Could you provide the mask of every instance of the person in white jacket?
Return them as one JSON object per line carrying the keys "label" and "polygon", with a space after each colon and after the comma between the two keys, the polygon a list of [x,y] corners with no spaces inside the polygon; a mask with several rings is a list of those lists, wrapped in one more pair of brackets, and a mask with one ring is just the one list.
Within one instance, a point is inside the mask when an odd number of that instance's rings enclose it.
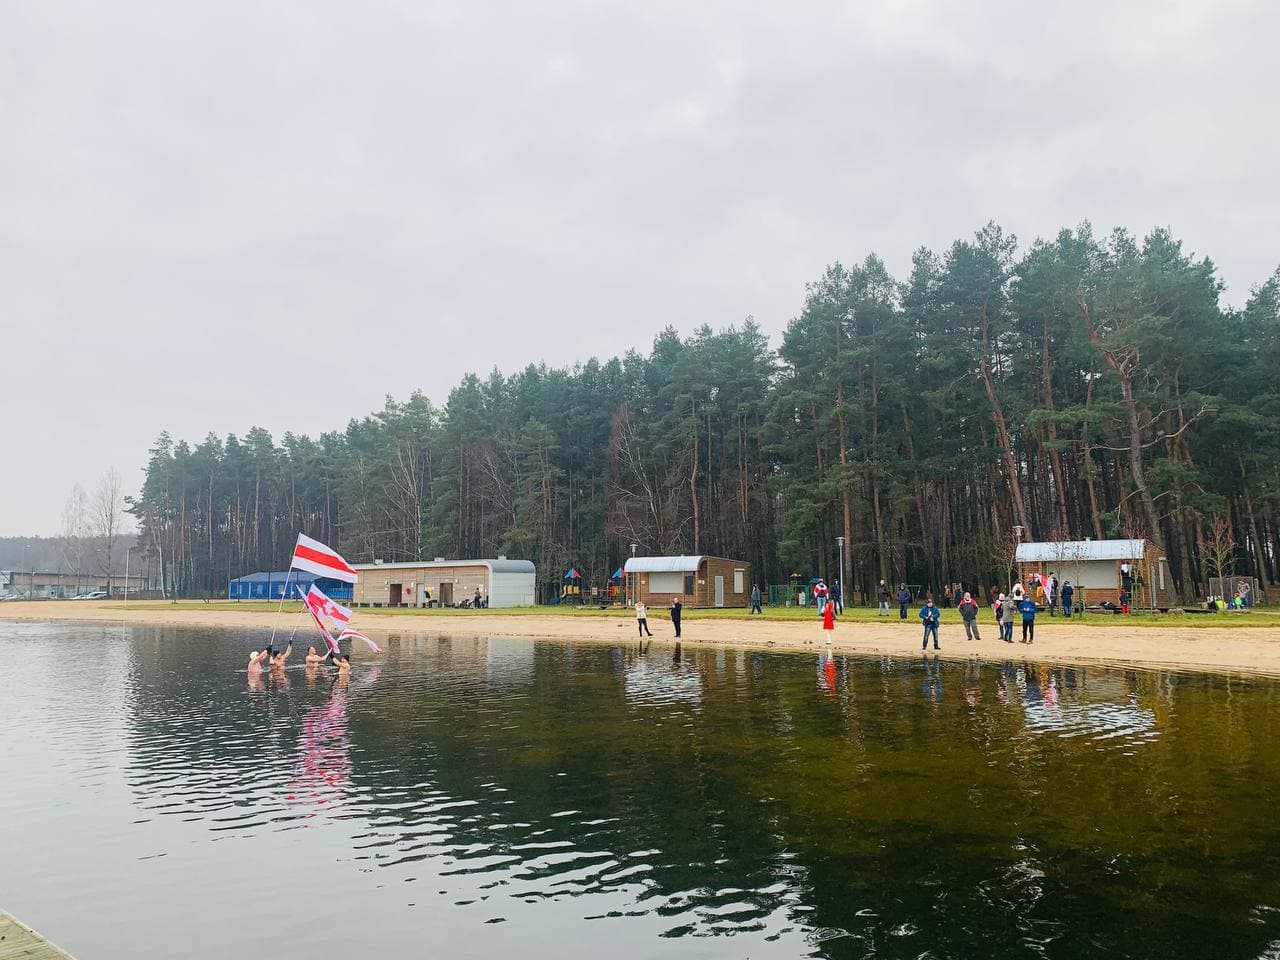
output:
{"label": "person in white jacket", "polygon": [[635,609],[639,635],[643,636],[647,635],[652,637],[652,633],[649,630],[647,623],[647,608],[643,602],[636,602]]}

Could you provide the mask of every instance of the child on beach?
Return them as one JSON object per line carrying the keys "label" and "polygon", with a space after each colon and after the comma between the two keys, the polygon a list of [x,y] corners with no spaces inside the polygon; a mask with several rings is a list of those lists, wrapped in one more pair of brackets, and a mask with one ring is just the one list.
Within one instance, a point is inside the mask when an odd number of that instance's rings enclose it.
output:
{"label": "child on beach", "polygon": [[835,602],[828,602],[823,611],[823,624],[822,626],[827,638],[826,642],[831,645],[834,628]]}

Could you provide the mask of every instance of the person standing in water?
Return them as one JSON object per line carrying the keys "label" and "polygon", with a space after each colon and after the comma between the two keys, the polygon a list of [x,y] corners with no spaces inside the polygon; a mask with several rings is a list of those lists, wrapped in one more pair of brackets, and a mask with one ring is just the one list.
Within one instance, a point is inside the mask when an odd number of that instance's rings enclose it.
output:
{"label": "person standing in water", "polygon": [[678,597],[673,597],[670,609],[671,620],[676,638],[680,638],[681,632],[682,600]]}
{"label": "person standing in water", "polygon": [[638,634],[642,636],[647,635],[652,637],[647,624],[647,608],[643,602],[637,601],[635,605],[635,611],[638,629]]}
{"label": "person standing in water", "polygon": [[940,616],[940,611],[933,601],[930,595],[918,613],[923,625],[924,630],[922,644],[922,650],[926,650],[931,634],[933,640],[934,650],[940,649],[938,632]]}

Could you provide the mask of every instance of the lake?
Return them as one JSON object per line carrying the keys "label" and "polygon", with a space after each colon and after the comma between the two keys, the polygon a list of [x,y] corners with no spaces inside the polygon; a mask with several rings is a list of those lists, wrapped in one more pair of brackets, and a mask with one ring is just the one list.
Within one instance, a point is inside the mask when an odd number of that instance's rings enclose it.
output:
{"label": "lake", "polygon": [[1275,681],[1186,673],[949,661],[676,648],[672,643],[603,645],[404,634],[386,639],[381,658],[357,650],[350,682],[293,665],[279,677],[248,677],[243,662],[265,633],[156,627],[0,623],[0,701],[5,727],[0,756],[0,904],[83,959],[411,956],[556,958],[1023,957],[1280,958],[1280,686]]}

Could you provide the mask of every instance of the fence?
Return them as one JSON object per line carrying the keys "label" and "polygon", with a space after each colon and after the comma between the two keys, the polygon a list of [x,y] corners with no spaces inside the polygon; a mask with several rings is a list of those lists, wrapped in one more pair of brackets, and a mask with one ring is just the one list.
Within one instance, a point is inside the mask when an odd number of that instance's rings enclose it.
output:
{"label": "fence", "polygon": [[1252,606],[1259,598],[1257,579],[1253,577],[1237,576],[1210,578],[1208,590],[1210,596],[1221,597],[1229,602],[1238,590],[1244,593],[1247,605]]}

